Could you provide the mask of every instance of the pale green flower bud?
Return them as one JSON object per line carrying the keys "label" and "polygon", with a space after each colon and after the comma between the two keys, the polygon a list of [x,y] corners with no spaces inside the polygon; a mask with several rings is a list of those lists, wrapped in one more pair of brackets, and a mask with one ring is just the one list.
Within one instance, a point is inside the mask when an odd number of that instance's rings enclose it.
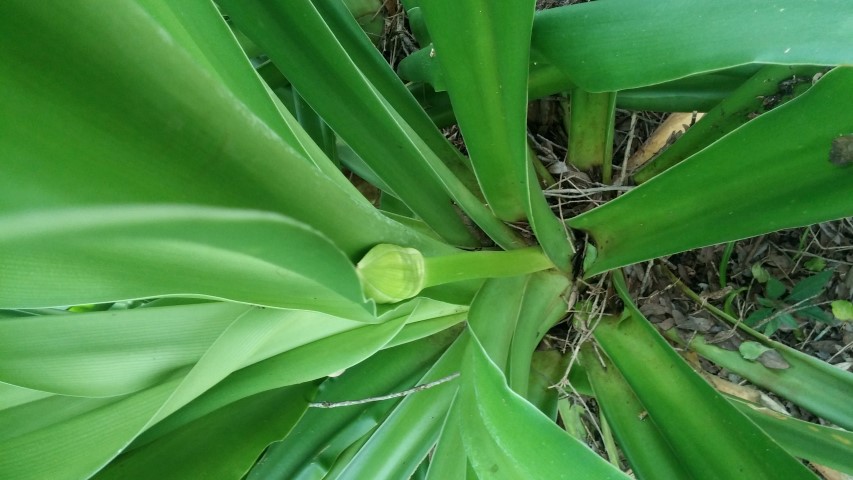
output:
{"label": "pale green flower bud", "polygon": [[424,258],[418,250],[389,244],[378,244],[369,251],[357,265],[357,271],[362,281],[362,285],[366,295],[377,303],[396,303],[416,296],[425,286],[425,263]]}

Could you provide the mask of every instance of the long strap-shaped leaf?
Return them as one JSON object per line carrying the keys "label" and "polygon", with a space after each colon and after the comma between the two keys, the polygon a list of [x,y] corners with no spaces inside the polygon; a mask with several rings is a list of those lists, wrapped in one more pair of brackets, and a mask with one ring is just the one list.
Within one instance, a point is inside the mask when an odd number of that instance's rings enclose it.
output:
{"label": "long strap-shaped leaf", "polygon": [[364,321],[372,321],[372,308],[363,298],[359,281],[353,266],[342,252],[319,233],[302,224],[277,214],[203,207],[173,206],[127,206],[71,209],[20,215],[0,216],[0,249],[0,308],[29,308],[105,302],[171,295],[188,295],[231,300],[251,304],[322,311]]}
{"label": "long strap-shaped leaf", "polygon": [[457,214],[445,189],[423,161],[415,145],[391,113],[391,108],[361,72],[310,1],[238,2],[228,0],[221,3],[236,24],[267,53],[304,98],[324,119],[383,179],[395,192],[405,196],[404,201],[414,212],[451,243],[472,246],[477,244]]}
{"label": "long strap-shaped leaf", "polygon": [[[472,303],[468,321],[469,327],[479,339],[490,359],[502,370],[512,372],[512,388],[518,392],[526,394],[532,353],[538,340],[538,328],[541,324],[553,322],[555,310],[559,316],[565,312],[565,304],[560,297],[569,282],[566,278],[553,272],[505,278],[489,279],[478,292]],[[445,419],[428,474],[428,478],[464,478],[465,473],[470,466],[463,447],[460,426],[461,406],[457,395]]]}
{"label": "long strap-shaped leaf", "polygon": [[[74,397],[55,396],[0,411],[0,420],[5,424],[5,418],[28,418],[32,422],[13,436],[3,440],[0,450],[0,478],[42,478],[52,476],[59,470],[70,478],[88,477],[119,453],[134,437],[200,395],[240,367],[263,347],[269,336],[282,328],[281,311],[256,307],[243,307],[240,311],[224,315],[228,323],[217,338],[208,343],[200,359],[192,365],[170,372],[160,378],[156,385],[133,394],[107,399],[84,399],[82,408],[75,405],[82,400]],[[53,423],[45,424],[39,419],[43,416],[53,417]]]}
{"label": "long strap-shaped leaf", "polygon": [[[253,469],[248,478],[252,480],[264,480],[270,478],[300,478],[309,471],[326,473],[331,461],[338,457],[341,451],[380,422],[385,415],[396,403],[392,400],[334,409],[310,409],[291,434],[281,442],[272,446],[261,461]],[[455,335],[441,334],[402,346],[382,351],[347,371],[339,377],[326,380],[323,384],[316,400],[335,402],[368,398],[403,390],[412,387],[424,374],[453,340]]]}
{"label": "long strap-shaped leaf", "polygon": [[627,477],[577,440],[569,435],[525,400],[510,389],[499,369],[489,358],[484,349],[472,334],[472,340],[466,353],[463,365],[460,389],[462,436],[466,451],[471,462],[480,477],[512,480],[525,479],[566,478],[622,479]]}
{"label": "long strap-shaped leaf", "polygon": [[[785,369],[771,369],[758,362],[745,360],[739,352],[729,351],[708,343],[704,336],[698,335],[686,343],[689,347],[712,362],[737,374],[755,384],[771,391],[846,429],[853,429],[853,406],[849,400],[849,392],[853,391],[853,374],[795,350],[788,348],[777,347],[774,351],[780,355],[790,367]],[[772,348],[774,342],[767,341],[768,346]]]}
{"label": "long strap-shaped leaf", "polygon": [[573,251],[565,233],[551,212],[535,179],[535,174],[526,157],[526,119],[529,46],[535,2],[526,0],[495,2],[484,0],[464,2],[433,0],[422,5],[425,17],[461,130],[478,179],[491,208],[499,218],[510,221],[528,218],[544,249],[555,265],[564,270],[569,270],[569,258]]}
{"label": "long strap-shaped leaf", "polygon": [[[538,59],[556,65],[578,85],[589,91],[615,91],[655,84],[692,75],[750,63],[833,65],[849,64],[853,59],[851,24],[853,11],[846,0],[815,0],[807,2],[788,0],[769,2],[734,0],[723,0],[635,2],[631,0],[609,0],[547,10],[537,15],[533,31],[533,47]],[[672,39],[678,39],[678,48],[673,48]]]}
{"label": "long strap-shaped leaf", "polygon": [[[262,112],[263,98],[245,75],[254,75],[248,62],[225,64],[224,58],[233,58],[233,38],[211,22],[222,22],[213,8],[205,10],[207,17],[190,15],[200,31],[210,35],[228,35],[229,42],[190,42],[177,21],[166,21],[168,11],[158,18],[131,0],[112,1],[108,14],[87,2],[73,1],[55,5],[23,1],[3,2],[0,6],[0,26],[5,38],[0,44],[0,63],[10,66],[0,74],[0,89],[15,93],[4,102],[0,123],[3,173],[0,177],[0,211],[6,212],[95,203],[188,203],[276,211],[308,223],[330,237],[353,258],[374,244],[386,242],[448,252],[446,248],[383,217],[365,199],[323,173],[297,153],[298,145],[289,144],[279,120],[266,108]],[[212,51],[224,50],[222,63],[211,59]],[[116,62],[114,59],[133,58],[134,62]]]}
{"label": "long strap-shaped leaf", "polygon": [[256,461],[259,454],[271,443],[285,436],[298,421],[308,406],[308,400],[316,390],[316,385],[307,383],[273,390],[242,399],[215,411],[184,426],[168,437],[122,456],[98,473],[97,479],[156,478],[182,480],[189,478],[242,478]]}
{"label": "long strap-shaped leaf", "polygon": [[174,372],[198,361],[209,346],[235,318],[254,308],[246,305],[211,302],[203,304],[137,309],[123,311],[83,313],[60,316],[43,316],[6,320],[0,323],[0,382],[56,394],[90,397],[106,397],[123,395],[154,386]]}
{"label": "long strap-shaped leaf", "polygon": [[592,345],[588,343],[581,346],[579,358],[586,370],[598,404],[611,428],[632,469],[640,479],[660,479],[687,480],[693,477],[680,461],[663,435],[652,420],[645,417],[645,409],[618,370],[608,358],[594,351]]}
{"label": "long strap-shaped leaf", "polygon": [[[458,380],[454,380],[408,396],[391,412],[362,445],[358,447],[353,457],[327,478],[359,480],[363,478],[409,478],[427,455],[438,437],[443,421],[457,391]],[[462,333],[435,363],[421,380],[421,384],[438,380],[457,372],[469,338],[468,333]]]}
{"label": "long strap-shaped leaf", "polygon": [[435,46],[435,56],[440,64],[469,153],[489,205],[500,218],[511,221],[520,219],[525,215],[523,195],[526,184],[525,144],[526,140],[526,89],[530,34],[535,2],[526,0],[502,2],[472,1],[462,3],[442,0],[431,0],[422,3],[423,13]]}
{"label": "long strap-shaped leaf", "polygon": [[828,73],[804,94],[750,122],[657,177],[613,201],[568,221],[569,226],[591,232],[598,246],[598,256],[586,273],[592,275],[620,266],[694,248],[743,238],[781,229],[806,225],[853,215],[853,168],[841,161],[831,162],[830,153],[838,137],[853,132],[853,114],[848,103],[838,100],[847,96],[853,83],[853,68],[838,68]]}
{"label": "long strap-shaped leaf", "polygon": [[[596,339],[622,374],[648,413],[649,419],[655,423],[685,467],[696,478],[815,479],[814,475],[796,459],[790,455],[717,392],[680,357],[631,302],[622,275],[614,275],[614,283],[628,308],[622,317],[605,316],[594,329]],[[696,432],[701,432],[702,442],[697,441]]]}
{"label": "long strap-shaped leaf", "polygon": [[[175,449],[162,447],[185,435],[195,422],[225,406],[252,395],[321,377],[349,367],[376,352],[418,311],[419,300],[387,314],[385,324],[367,325],[314,313],[263,309],[236,304],[210,303],[5,320],[1,324],[0,338],[16,340],[0,343],[1,381],[64,394],[94,396],[133,394],[107,398],[82,398],[25,394],[34,391],[21,388],[0,390],[0,419],[5,427],[0,436],[0,458],[0,470],[4,477],[26,463],[29,454],[22,456],[20,449],[36,441],[41,446],[31,454],[57,449],[56,444],[81,428],[103,436],[93,445],[73,441],[59,449],[70,459],[67,472],[94,467],[92,462],[104,462],[148,425],[169,416],[132,446],[153,445],[133,454],[132,462],[157,463]],[[446,346],[436,338],[420,342],[420,350]],[[212,441],[219,445],[230,440],[213,437],[194,442]],[[238,368],[248,364],[211,389],[207,390]],[[295,406],[282,405],[278,408],[305,408],[297,402]],[[141,410],[129,416],[126,409]],[[266,443],[253,452],[255,458]],[[170,414],[189,401],[178,413]],[[234,462],[223,462],[221,469]],[[243,416],[239,409],[232,414]],[[193,462],[207,459],[185,459]]]}
{"label": "long strap-shaped leaf", "polygon": [[[622,90],[617,101],[619,107],[637,110],[678,111],[708,111],[756,70],[737,76],[737,82],[707,72],[736,69],[746,64],[819,65],[850,65],[853,61],[849,24],[851,12],[845,0],[818,0],[805,3],[794,0],[773,3],[733,0],[680,2],[676,0],[636,3],[626,0],[584,3],[537,12],[533,25],[530,89],[531,99],[567,91],[576,86],[595,92]],[[430,56],[432,47],[428,46],[401,61],[400,70],[405,79],[430,83],[438,92],[444,89],[443,78],[436,62]],[[414,84],[413,91],[422,92],[422,103],[441,126],[453,123],[446,96]],[[671,81],[662,87],[624,91]],[[675,50],[667,39],[682,38]]]}

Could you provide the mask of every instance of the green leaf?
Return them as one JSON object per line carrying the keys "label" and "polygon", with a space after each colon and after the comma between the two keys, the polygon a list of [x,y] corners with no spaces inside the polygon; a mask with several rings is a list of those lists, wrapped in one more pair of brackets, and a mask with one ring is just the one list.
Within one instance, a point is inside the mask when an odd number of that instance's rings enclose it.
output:
{"label": "green leaf", "polygon": [[[0,89],[19,92],[5,103],[1,121],[4,174],[0,178],[0,209],[5,213],[79,205],[145,203],[182,203],[274,211],[313,226],[331,239],[349,256],[360,254],[371,245],[385,241],[429,251],[450,250],[383,217],[332,168],[319,168],[300,155],[301,145],[294,143],[273,108],[263,105],[266,93],[246,60],[236,61],[236,43],[214,7],[207,1],[198,5],[174,6],[175,18],[160,3],[147,9],[130,0],[118,0],[111,5],[109,15],[78,1],[56,5],[28,2],[3,2],[0,26],[6,40],[0,46],[0,63],[16,66],[0,76]],[[117,65],[115,58],[131,58],[135,61]],[[54,53],[60,44],[64,53]]]}
{"label": "green leaf", "polygon": [[[308,476],[307,471],[326,473],[331,463],[341,451],[381,422],[386,413],[401,400],[397,399],[343,408],[327,409],[310,409],[286,438],[271,447],[249,475],[250,480],[273,478],[317,478]],[[415,385],[456,336],[440,334],[407,345],[382,351],[335,378],[329,378],[323,383],[315,401],[331,401],[354,400],[373,397],[407,389]]]}
{"label": "green leaf", "polygon": [[[657,425],[687,469],[694,475],[701,478],[734,478],[743,474],[756,478],[814,478],[810,472],[784,451],[733,407],[686,364],[678,355],[637,312],[620,323],[615,317],[603,320],[595,330],[596,338],[616,365],[648,412],[650,419]],[[695,432],[701,432],[705,441],[700,445],[695,442]],[[713,460],[726,457],[726,462]]]}
{"label": "green leaf", "polygon": [[771,309],[775,309],[780,306],[781,302],[768,299],[763,297],[757,296],[756,299],[757,303],[762,306]]}
{"label": "green leaf", "polygon": [[162,296],[198,296],[274,307],[317,310],[365,321],[373,321],[372,306],[364,300],[359,280],[349,259],[332,243],[310,227],[274,213],[189,206],[148,205],[144,206],[95,207],[0,216],[0,247],[6,254],[0,261],[0,308],[25,308],[108,302]]}
{"label": "green leaf", "polygon": [[[458,380],[451,381],[410,395],[404,398],[357,450],[351,459],[344,463],[337,472],[329,475],[330,479],[397,478],[408,478],[427,455],[439,436],[444,419],[457,390]],[[420,381],[419,384],[435,381],[457,372],[468,340],[468,335],[463,333],[444,353]]]}
{"label": "green leaf", "polygon": [[787,289],[779,280],[772,276],[768,278],[766,285],[766,292],[769,299],[773,300],[777,300],[786,293]]}
{"label": "green leaf", "polygon": [[[853,196],[845,194],[853,188],[853,171],[833,164],[828,160],[828,151],[834,137],[853,130],[853,115],[837,99],[853,85],[853,68],[838,68],[828,73],[804,94],[748,123],[679,164],[615,200],[568,221],[569,226],[591,232],[599,251],[598,259],[586,274],[590,276],[620,266],[702,246],[726,242],[764,233],[853,215]],[[636,222],[635,212],[644,212],[643,222]],[[807,118],[826,118],[824,122],[809,122]]]}
{"label": "green leaf", "polygon": [[832,311],[834,316],[838,319],[844,321],[849,321],[853,320],[853,305],[850,301],[842,300],[836,300],[831,303]]}
{"label": "green leaf", "polygon": [[745,414],[784,448],[793,455],[849,474],[853,473],[853,433],[842,429],[819,425],[788,416],[735,399],[730,397],[729,401]]}
{"label": "green leaf", "polygon": [[[627,307],[626,315],[621,318],[606,315],[594,330],[596,339],[619,370],[686,468],[695,476],[701,478],[816,478],[809,470],[779,447],[776,443],[737,410],[690,367],[643,316],[633,303],[622,275],[614,275],[614,286]],[[703,442],[695,442],[696,432],[702,432]],[[730,352],[746,363],[737,352]]]}
{"label": "green leaf", "polygon": [[75,314],[70,316],[44,316],[9,319],[0,322],[0,381],[47,392],[78,396],[101,397],[121,395],[153,387],[171,374],[198,361],[207,349],[235,319],[254,309],[250,306],[217,302],[192,305]]}
{"label": "green leaf", "polygon": [[790,367],[783,369],[770,369],[760,363],[747,361],[739,353],[726,350],[710,344],[700,334],[690,341],[690,347],[705,358],[747,379],[754,384],[767,389],[789,400],[815,414],[847,429],[853,428],[853,411],[850,407],[847,393],[853,389],[853,374],[838,368],[753,332],[756,340],[775,350]]}
{"label": "green leaf", "polygon": [[531,0],[498,3],[481,0],[462,3],[444,0],[427,2],[421,6],[448,89],[456,116],[478,179],[490,207],[498,217],[509,222],[529,218],[540,243],[555,265],[564,270],[569,270],[569,258],[573,252],[566,233],[551,211],[537,183],[533,167],[527,161],[526,117],[529,41],[535,3]]}
{"label": "green leaf", "polygon": [[[262,48],[303,97],[342,139],[370,166],[407,206],[444,238],[455,245],[478,246],[476,242],[454,209],[450,197],[441,179],[424,159],[424,153],[420,150],[421,140],[388,102],[362,71],[355,54],[351,54],[335,36],[333,17],[327,22],[310,0],[266,2],[241,2],[227,0],[219,3],[244,33]],[[434,166],[448,168],[437,159]],[[367,63],[376,69],[377,63]],[[456,179],[451,173],[448,178]]]}
{"label": "green leaf", "polygon": [[747,341],[741,343],[738,348],[741,354],[745,359],[753,361],[757,359],[765,352],[773,350],[771,348],[767,347],[760,343],[752,341]]}
{"label": "green leaf", "polygon": [[530,34],[533,20],[534,4],[532,0],[498,3],[480,0],[463,3],[439,0],[424,3],[421,8],[434,45],[435,57],[439,62],[469,154],[489,205],[499,218],[509,221],[520,220],[525,213],[523,195],[527,183],[526,144],[526,91]]}
{"label": "green leaf", "polygon": [[811,319],[816,321],[821,322],[832,324],[834,320],[832,315],[824,311],[819,307],[813,306],[803,308],[799,308],[794,312],[796,316]]}
{"label": "green leaf", "polygon": [[702,117],[699,121],[684,132],[675,144],[669,146],[632,176],[636,182],[642,183],[685,159],[744,124],[757,115],[792,98],[794,88],[810,87],[813,76],[825,69],[818,67],[808,66],[772,65],[764,65],[756,74],[746,80]]}
{"label": "green leaf", "polygon": [[498,366],[493,363],[473,334],[462,368],[462,378],[460,393],[463,442],[470,461],[480,478],[512,479],[559,478],[569,475],[574,477],[604,479],[628,478],[581,443],[569,435],[530,404],[509,388]]}
{"label": "green leaf", "polygon": [[616,97],[616,92],[591,93],[580,88],[576,88],[571,90],[570,106],[568,110],[569,117],[564,120],[569,138],[567,160],[573,165],[583,170],[588,171],[597,166],[602,169],[603,182],[610,183],[612,173],[613,127]]}
{"label": "green leaf", "polygon": [[[55,336],[64,332],[60,329],[50,338],[52,342],[38,342],[38,336],[30,343],[48,353],[57,345],[71,352],[77,351],[76,364],[90,365],[89,370],[65,378],[60,375],[54,383],[61,386],[62,381],[71,388],[101,388],[100,394],[120,393],[128,382],[111,384],[110,379],[125,374],[135,375],[145,381],[131,386],[153,385],[129,395],[93,399],[59,396],[30,398],[28,402],[0,411],[0,423],[19,425],[0,437],[0,449],[10,454],[0,456],[0,477],[25,478],[24,472],[37,478],[60,470],[73,477],[86,477],[100,468],[143,431],[189,403],[237,370],[312,340],[312,334],[321,338],[329,334],[324,329],[343,330],[366,326],[359,322],[337,319],[314,312],[304,312],[231,305],[239,310],[221,312],[216,333],[194,340],[200,343],[196,360],[172,360],[177,367],[169,367],[170,350],[158,350],[158,332],[164,339],[173,333],[181,334],[185,325],[176,318],[165,327],[149,321],[139,331],[129,330],[140,340],[128,339],[125,343],[154,341],[147,350],[167,357],[151,368],[146,365],[152,354],[143,355],[145,345],[138,349],[140,354],[122,361],[123,352],[113,350],[121,345],[122,334],[109,329],[88,329],[69,323],[68,328],[76,330],[72,340],[88,338],[89,342],[79,346]],[[113,321],[121,328],[121,318],[174,307],[164,307],[72,315],[81,318],[93,318],[103,323]],[[40,361],[67,369],[75,364],[65,365],[47,355],[32,355],[26,365],[38,370]],[[203,303],[180,308],[209,309],[218,304]],[[88,346],[97,348],[83,353],[78,350]],[[60,322],[68,316],[50,316]],[[204,323],[214,323],[215,318],[206,318]],[[194,337],[191,329],[183,335]],[[4,319],[0,326],[13,321]],[[26,375],[37,380],[38,375]],[[393,330],[385,338],[393,337]]]}
{"label": "green leaf", "polygon": [[[141,437],[138,442],[146,443],[230,403],[263,392],[286,386],[314,380],[346,370],[374,354],[387,343],[409,317],[406,313],[376,325],[364,325],[339,332],[327,331],[326,325],[333,322],[325,321],[322,328],[315,328],[316,334],[305,329],[287,329],[291,338],[302,338],[303,345],[292,345],[280,338],[272,337],[269,343],[281,346],[285,351],[248,366],[237,371],[177,413],[159,423]],[[291,317],[290,322],[298,323],[300,319]],[[267,351],[265,356],[275,351]],[[326,319],[311,319],[315,321]]]}
{"label": "green leaf", "polygon": [[[736,0],[708,0],[685,2],[674,0],[638,3],[631,0],[610,0],[568,6],[544,11],[537,15],[533,30],[532,46],[535,60],[555,65],[580,87],[593,92],[615,91],[644,86],[750,63],[767,64],[845,65],[853,62],[853,54],[849,48],[850,35],[843,29],[827,31],[826,26],[851,21],[853,15],[845,0],[821,0],[805,3],[795,0],[786,0],[767,3]],[[682,39],[676,48],[660,39]]]}
{"label": "green leaf", "polygon": [[772,316],[771,320],[766,323],[763,329],[764,336],[771,336],[782,327],[785,326],[792,328],[797,328],[798,324],[791,314],[779,312]]}
{"label": "green leaf", "polygon": [[[536,380],[530,378],[532,367],[531,362],[540,343],[550,328],[566,316],[567,305],[565,299],[571,287],[569,280],[556,272],[544,272],[530,276],[523,292],[523,302],[516,314],[518,317],[512,338],[507,365],[507,382],[513,390],[528,399],[530,383]],[[502,328],[492,323],[489,328]],[[482,330],[474,330],[482,337]]]}
{"label": "green leaf", "polygon": [[790,303],[800,302],[819,295],[823,292],[825,286],[832,276],[835,271],[830,269],[810,276],[797,283],[792,289],[790,294],[786,297],[786,301]]}
{"label": "green leaf", "polygon": [[751,272],[756,281],[760,283],[766,283],[771,277],[768,271],[759,263],[754,263],[751,268]]}
{"label": "green leaf", "polygon": [[465,479],[470,466],[464,449],[461,431],[462,421],[459,397],[457,393],[447,414],[433,454],[429,460],[428,480],[461,479]]}
{"label": "green leaf", "polygon": [[681,462],[664,434],[651,419],[647,418],[648,413],[622,375],[607,356],[594,351],[591,344],[587,343],[581,346],[579,359],[585,367],[597,401],[632,469],[640,479],[668,478],[673,479],[690,479],[692,475]]}
{"label": "green leaf", "polygon": [[814,257],[804,263],[804,267],[808,270],[815,272],[820,272],[824,270],[827,265],[826,260],[821,257]]}
{"label": "green leaf", "polygon": [[215,411],[184,426],[171,434],[145,446],[120,456],[96,475],[96,479],[109,479],[142,478],[154,476],[164,479],[183,479],[200,476],[208,478],[242,478],[255,462],[260,454],[269,444],[286,436],[306,410],[309,398],[317,389],[312,383],[265,392],[240,400]]}
{"label": "green leaf", "polygon": [[54,478],[59,471],[67,478],[88,478],[100,469],[111,459],[142,429],[157,410],[177,388],[181,380],[180,376],[133,395],[101,399],[55,396],[23,404],[13,408],[0,411],[0,421],[4,426],[4,432],[0,439],[0,476],[7,478]]}
{"label": "green leaf", "polygon": [[770,308],[762,308],[753,312],[744,320],[746,324],[750,326],[754,326],[773,315],[774,310]]}

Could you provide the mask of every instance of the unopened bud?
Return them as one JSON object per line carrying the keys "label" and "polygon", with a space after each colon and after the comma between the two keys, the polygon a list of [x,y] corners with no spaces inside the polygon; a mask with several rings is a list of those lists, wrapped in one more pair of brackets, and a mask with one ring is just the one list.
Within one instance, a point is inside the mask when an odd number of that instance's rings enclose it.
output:
{"label": "unopened bud", "polygon": [[424,258],[418,250],[389,244],[378,244],[369,251],[357,265],[357,271],[362,281],[362,285],[366,295],[377,303],[396,303],[416,296],[424,288],[425,276],[425,265]]}

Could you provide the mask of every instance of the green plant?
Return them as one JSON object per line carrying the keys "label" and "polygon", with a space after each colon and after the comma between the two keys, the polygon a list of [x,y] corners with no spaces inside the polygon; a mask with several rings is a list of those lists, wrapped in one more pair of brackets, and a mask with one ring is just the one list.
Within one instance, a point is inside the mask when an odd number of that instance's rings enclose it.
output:
{"label": "green plant", "polygon": [[[408,58],[400,72],[416,83],[404,85],[341,2],[324,0],[210,1],[115,0],[106,8],[90,1],[36,2],[13,0],[0,4],[0,86],[7,93],[0,124],[0,469],[2,478],[626,478],[612,444],[607,462],[556,424],[559,387],[594,396],[631,469],[641,478],[813,478],[797,457],[850,472],[851,375],[740,327],[796,368],[772,370],[695,338],[679,341],[846,429],[807,427],[746,410],[708,386],[634,306],[619,267],[673,253],[853,214],[853,174],[845,147],[853,126],[847,98],[853,79],[849,31],[827,27],[853,23],[853,12],[844,0],[645,2],[606,0],[534,13],[534,2],[421,0],[403,2],[423,50]],[[607,181],[617,178],[610,158],[615,105],[662,110],[712,110],[674,153],[642,170],[641,186],[595,209],[564,219],[554,214],[541,189],[526,141],[527,98],[569,91],[572,163]],[[584,342],[577,354],[536,350],[545,333],[577,307],[573,322]],[[585,279],[607,272],[625,307],[586,301]],[[459,123],[469,156],[453,148],[436,126],[453,117]],[[755,105],[756,95],[772,95],[807,74],[783,105]],[[380,191],[376,208],[342,172],[341,164]],[[833,448],[810,448],[795,441],[805,431]],[[533,235],[521,235],[509,222],[526,222]],[[383,397],[415,387],[415,394]],[[726,322],[743,323],[715,309]]]}
{"label": "green plant", "polygon": [[834,271],[826,270],[803,279],[793,286],[789,292],[783,283],[768,273],[757,263],[752,269],[754,277],[761,283],[765,284],[765,296],[758,296],[757,300],[761,307],[753,312],[744,320],[747,325],[763,331],[765,335],[772,335],[782,326],[792,329],[796,329],[800,326],[796,318],[807,319],[825,323],[833,323],[834,317],[817,306],[815,300],[822,292]]}

